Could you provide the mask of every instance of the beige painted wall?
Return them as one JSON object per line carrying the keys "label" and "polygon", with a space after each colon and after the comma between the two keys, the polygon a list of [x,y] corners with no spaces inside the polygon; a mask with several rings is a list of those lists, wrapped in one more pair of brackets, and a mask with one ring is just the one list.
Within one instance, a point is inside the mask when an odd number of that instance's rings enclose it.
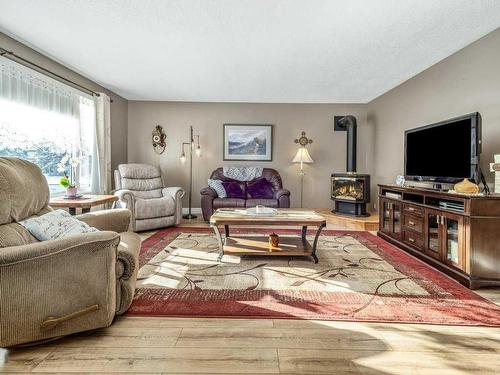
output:
{"label": "beige painted wall", "polygon": [[[299,205],[299,191],[298,166],[291,163],[297,147],[293,142],[303,129],[314,141],[309,150],[316,163],[306,166],[306,173],[304,205],[310,207],[330,207],[329,190],[330,186],[329,177],[331,173],[345,170],[345,133],[333,133],[333,115],[354,114],[358,119],[358,171],[372,174],[373,188],[378,183],[393,182],[396,175],[403,172],[404,130],[479,110],[483,120],[483,143],[482,164],[487,180],[491,182],[493,177],[487,170],[493,154],[500,151],[500,28],[367,104],[344,105],[334,104],[240,104],[218,103],[145,102],[126,100],[0,32],[0,46],[16,53],[93,90],[106,92],[114,101],[111,108],[112,126],[112,166],[128,161],[161,164],[168,185],[188,186],[188,167],[179,163],[180,143],[188,139],[188,127],[192,124],[201,136],[204,157],[195,161],[193,207],[199,207],[199,189],[204,186],[211,171],[218,166],[234,164],[238,162],[222,162],[222,123],[270,123],[275,125],[273,161],[260,163],[280,170],[286,187],[292,191],[292,206]],[[160,157],[153,152],[150,142],[151,131],[156,124],[163,125],[167,133],[168,150]],[[376,196],[376,189],[372,190],[372,203]]]}
{"label": "beige painted wall", "polygon": [[[483,151],[481,157],[481,165],[488,182],[492,181],[493,177],[489,170],[489,164],[492,160],[494,153],[500,153],[500,28],[437,64],[369,103],[367,116],[368,126],[373,127],[375,164],[373,180],[380,183],[394,182],[397,174],[403,174],[404,130],[439,121],[476,111],[480,112],[482,117],[482,129]],[[374,191],[371,197],[376,197]]]}
{"label": "beige painted wall", "polygon": [[88,79],[45,56],[19,42],[0,32],[0,47],[4,48],[53,72],[71,80],[96,92],[104,92],[112,98],[113,102],[111,105],[111,147],[112,167],[127,161],[127,100],[108,90]]}
{"label": "beige painted wall", "polygon": [[[200,207],[200,189],[205,186],[212,170],[223,165],[261,165],[277,169],[283,178],[284,184],[292,193],[292,206],[299,206],[300,185],[298,175],[299,166],[291,163],[297,149],[294,141],[303,129],[314,142],[309,146],[310,154],[316,163],[306,166],[306,177],[304,191],[304,207],[331,207],[330,192],[330,174],[334,172],[345,171],[346,134],[333,131],[333,115],[354,114],[358,120],[358,172],[372,172],[372,144],[373,134],[365,123],[365,105],[307,104],[243,104],[209,103],[154,102],[130,101],[128,108],[129,121],[128,152],[129,162],[144,162],[160,165],[162,169],[167,185],[188,187],[188,164],[182,165],[179,160],[181,149],[181,142],[189,140],[189,125],[193,125],[196,133],[200,134],[203,153],[202,158],[194,160],[193,207]],[[274,124],[274,146],[272,162],[223,162],[222,127],[224,123]],[[161,157],[153,152],[150,139],[153,128],[158,124],[162,125],[167,135],[167,149]],[[186,197],[183,204],[187,205]]]}

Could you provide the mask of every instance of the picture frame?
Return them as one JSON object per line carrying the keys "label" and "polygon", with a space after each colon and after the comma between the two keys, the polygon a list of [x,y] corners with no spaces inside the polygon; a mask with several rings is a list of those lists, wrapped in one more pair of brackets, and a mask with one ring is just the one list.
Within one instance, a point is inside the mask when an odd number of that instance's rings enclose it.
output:
{"label": "picture frame", "polygon": [[271,124],[223,124],[223,161],[272,161],[273,139],[273,130],[274,126]]}

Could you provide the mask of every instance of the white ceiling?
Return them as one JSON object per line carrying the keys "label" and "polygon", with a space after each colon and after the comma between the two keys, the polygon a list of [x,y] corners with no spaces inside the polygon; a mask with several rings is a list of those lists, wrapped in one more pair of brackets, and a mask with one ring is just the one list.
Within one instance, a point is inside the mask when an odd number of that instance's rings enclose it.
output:
{"label": "white ceiling", "polygon": [[0,0],[0,30],[29,45],[128,99],[182,101],[291,103],[366,103],[500,26],[500,0],[297,0],[72,0]]}

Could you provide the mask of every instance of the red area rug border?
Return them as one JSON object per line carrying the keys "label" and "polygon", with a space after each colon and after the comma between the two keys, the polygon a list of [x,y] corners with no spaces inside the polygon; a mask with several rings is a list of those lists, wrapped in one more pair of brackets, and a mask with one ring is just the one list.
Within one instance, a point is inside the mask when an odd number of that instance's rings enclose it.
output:
{"label": "red area rug border", "polygon": [[[358,295],[359,303],[364,299],[371,299],[371,302],[380,302],[368,307],[366,315],[351,316],[342,310],[353,298],[353,293],[333,292],[308,292],[263,290],[246,291],[232,290],[179,290],[144,288],[138,289],[128,315],[212,318],[261,319],[304,319],[396,323],[411,323],[449,325],[500,326],[500,307],[477,294],[411,255],[397,248],[386,241],[366,231],[338,230],[324,230],[322,235],[347,235],[355,238],[402,273],[429,292],[429,296]],[[212,233],[212,229],[205,227],[174,227],[161,230],[150,237],[143,242],[140,258],[141,267],[177,237],[181,233]],[[246,228],[231,228],[231,232],[241,234],[262,232],[263,228]],[[299,234],[297,229],[272,229],[279,234]],[[392,318],[384,319],[382,309],[391,307]],[[330,297],[335,300],[342,300],[343,306],[325,301]],[[420,318],[410,318],[404,314],[405,310],[410,311]],[[401,317],[394,313],[399,306],[401,310]],[[315,310],[307,313],[306,308]],[[462,305],[457,307],[457,301]]]}

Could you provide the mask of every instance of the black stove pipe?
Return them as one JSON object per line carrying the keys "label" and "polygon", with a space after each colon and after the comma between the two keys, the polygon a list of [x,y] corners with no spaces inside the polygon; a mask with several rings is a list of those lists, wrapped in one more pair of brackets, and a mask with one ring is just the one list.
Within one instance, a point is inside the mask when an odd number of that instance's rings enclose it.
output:
{"label": "black stove pipe", "polygon": [[357,121],[355,117],[351,115],[348,115],[338,120],[338,124],[343,127],[347,130],[347,152],[346,171],[349,173],[355,173],[357,168],[357,158],[356,160],[357,152]]}

